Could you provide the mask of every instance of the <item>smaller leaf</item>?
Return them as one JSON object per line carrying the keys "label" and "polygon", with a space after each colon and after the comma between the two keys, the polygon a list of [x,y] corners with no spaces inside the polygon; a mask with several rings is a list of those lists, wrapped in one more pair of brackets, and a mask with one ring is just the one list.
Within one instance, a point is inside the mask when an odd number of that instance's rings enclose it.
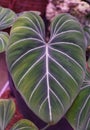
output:
{"label": "smaller leaf", "polygon": [[5,99],[0,99],[0,130],[5,130],[6,127],[10,121],[13,116],[15,112],[15,105],[13,101],[14,100],[9,99],[11,100]]}
{"label": "smaller leaf", "polygon": [[87,42],[86,46],[87,48],[90,44],[90,26],[85,26],[84,29],[85,36],[86,40],[86,44]]}
{"label": "smaller leaf", "polygon": [[86,72],[86,76],[85,80],[83,84],[80,92],[73,104],[72,106],[67,113],[66,116],[67,119],[71,125],[75,130],[90,130],[90,73],[88,72]]}
{"label": "smaller leaf", "polygon": [[14,125],[10,130],[38,130],[38,129],[31,121],[24,119],[23,119],[19,121],[15,124]]}
{"label": "smaller leaf", "polygon": [[0,52],[1,52],[5,51],[8,44],[9,37],[8,33],[4,32],[1,31],[0,34]]}
{"label": "smaller leaf", "polygon": [[90,117],[87,123],[86,130],[90,130]]}
{"label": "smaller leaf", "polygon": [[16,15],[11,9],[0,7],[0,30],[1,30],[5,29],[11,26],[15,20],[16,16]]}

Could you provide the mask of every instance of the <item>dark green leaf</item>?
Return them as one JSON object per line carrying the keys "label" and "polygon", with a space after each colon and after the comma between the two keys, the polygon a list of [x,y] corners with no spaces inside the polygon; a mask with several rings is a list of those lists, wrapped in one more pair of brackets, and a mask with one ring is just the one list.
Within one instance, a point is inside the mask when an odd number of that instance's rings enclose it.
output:
{"label": "dark green leaf", "polygon": [[8,44],[9,38],[9,37],[8,33],[4,32],[1,31],[0,34],[0,52],[2,52],[6,50]]}
{"label": "dark green leaf", "polygon": [[38,129],[31,121],[24,119],[23,119],[19,121],[15,124],[14,125],[10,130],[38,130]]}
{"label": "dark green leaf", "polygon": [[67,112],[66,117],[69,122],[75,130],[89,130],[90,128],[90,73],[88,72],[86,72],[86,78],[84,82],[80,92],[73,104],[69,111]]}
{"label": "dark green leaf", "polygon": [[0,30],[6,29],[7,28],[11,26],[15,20],[16,15],[11,9],[0,7]]}
{"label": "dark green leaf", "polygon": [[37,15],[33,13],[28,12],[19,17],[13,26],[11,31],[10,42],[10,43],[7,50],[7,59],[9,71],[10,71],[15,84],[16,88],[20,93],[24,99],[29,108],[38,116],[43,120],[48,123],[51,122],[55,123],[62,118],[62,117],[66,112],[71,105],[78,93],[81,85],[85,76],[85,46],[84,35],[81,27],[74,17],[70,16],[72,15],[64,14],[60,15],[55,18],[51,25],[51,34],[50,39],[48,43],[46,43],[45,38],[45,29],[44,24],[40,16]]}
{"label": "dark green leaf", "polygon": [[15,105],[13,101],[12,100],[4,99],[0,99],[0,130],[5,130],[6,126],[7,126],[11,119],[14,114],[15,110]]}

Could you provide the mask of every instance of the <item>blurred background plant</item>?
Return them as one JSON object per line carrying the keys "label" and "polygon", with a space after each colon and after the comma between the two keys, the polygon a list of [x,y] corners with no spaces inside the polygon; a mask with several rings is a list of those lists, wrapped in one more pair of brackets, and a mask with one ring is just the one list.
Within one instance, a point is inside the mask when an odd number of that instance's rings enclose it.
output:
{"label": "blurred background plant", "polygon": [[69,13],[77,18],[78,18],[78,19],[81,23],[85,25],[90,24],[90,0],[48,0],[49,3],[48,4],[46,10],[46,16],[49,21],[50,21],[57,15],[61,13]]}

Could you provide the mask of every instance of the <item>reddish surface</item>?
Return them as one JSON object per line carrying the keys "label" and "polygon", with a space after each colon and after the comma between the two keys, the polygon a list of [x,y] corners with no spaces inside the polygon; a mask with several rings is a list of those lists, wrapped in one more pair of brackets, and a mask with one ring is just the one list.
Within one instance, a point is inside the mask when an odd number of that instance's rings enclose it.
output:
{"label": "reddish surface", "polygon": [[16,105],[16,110],[14,115],[12,119],[5,130],[10,130],[10,129],[13,125],[15,123],[21,119],[23,119],[23,117],[19,110],[18,105],[17,107],[17,103],[15,99],[12,95],[10,91],[11,90],[7,90],[2,96],[1,98],[4,99],[6,99],[10,98],[8,99],[12,98]]}
{"label": "reddish surface", "polygon": [[0,5],[4,7],[10,8],[11,9],[17,13],[24,11],[35,10],[42,12],[42,14],[44,14],[48,0],[0,0]]}

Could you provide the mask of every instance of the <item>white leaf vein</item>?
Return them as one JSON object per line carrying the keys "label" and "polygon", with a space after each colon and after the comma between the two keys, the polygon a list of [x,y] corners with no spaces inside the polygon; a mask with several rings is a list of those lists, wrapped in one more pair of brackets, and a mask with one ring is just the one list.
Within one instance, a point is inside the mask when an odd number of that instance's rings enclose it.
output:
{"label": "white leaf vein", "polygon": [[52,89],[50,88],[51,93],[53,94],[58,101],[64,112],[64,106],[62,102]]}
{"label": "white leaf vein", "polygon": [[74,30],[68,30],[66,31],[61,32],[57,34],[56,34],[50,38],[49,43],[50,44],[54,38],[55,38],[63,34],[68,33],[72,33],[70,32],[75,33],[82,33],[80,31]]}
{"label": "white leaf vein", "polygon": [[89,118],[86,125],[86,129],[84,130],[87,130],[90,124],[90,118]]}
{"label": "white leaf vein", "polygon": [[43,42],[44,43],[46,43],[42,36],[41,37],[40,33],[37,32],[37,31],[30,27],[22,26],[18,26],[20,27],[15,27],[12,32],[12,33],[17,30],[20,29],[26,29],[34,32],[34,34],[35,32],[37,36],[38,35],[41,39]]}
{"label": "white leaf vein", "polygon": [[43,31],[45,30],[42,30],[40,23],[40,22],[37,18],[37,16],[36,18],[34,14],[33,16],[37,22],[39,26],[41,33],[42,37],[43,35]]}
{"label": "white leaf vein", "polygon": [[35,65],[41,61],[45,56],[45,54],[43,55],[31,66],[24,74],[21,78],[18,83],[18,87],[22,81],[25,77]]}
{"label": "white leaf vein", "polygon": [[[60,29],[66,24],[69,22],[75,22],[75,20],[71,19],[64,21],[58,29],[57,29],[55,34],[57,34]],[[59,24],[59,21],[58,22]]]}
{"label": "white leaf vein", "polygon": [[33,98],[33,96],[35,92],[38,88],[41,83],[44,79],[46,75],[46,73],[40,80],[34,88],[30,96],[29,101],[30,103],[32,96]]}
{"label": "white leaf vein", "polygon": [[[64,17],[66,16],[62,16],[54,26],[55,26],[54,29],[53,33],[51,34],[55,35],[55,33],[57,29],[57,27],[60,23],[63,18]],[[52,30],[50,31],[52,32]],[[52,28],[51,27],[51,29],[52,29]]]}
{"label": "white leaf vein", "polygon": [[1,43],[0,44],[2,44],[2,49],[4,49],[4,40],[3,42],[2,38],[0,38]]}
{"label": "white leaf vein", "polygon": [[49,108],[49,113],[50,121],[52,121],[52,117],[51,104],[50,94],[50,90],[49,77],[49,51],[48,44],[46,44],[46,75],[47,89],[47,95]]}
{"label": "white leaf vein", "polygon": [[47,96],[41,104],[39,110],[39,114],[41,110],[46,101],[49,100],[47,98]]}
{"label": "white leaf vein", "polygon": [[81,109],[78,116],[77,129],[79,128],[81,115],[82,114],[85,107],[87,103],[90,99],[90,95],[89,95],[86,100]]}
{"label": "white leaf vein", "polygon": [[[25,129],[30,129],[30,128],[32,129],[31,125],[30,127],[29,126],[21,127],[21,128],[19,127],[19,129],[18,128],[15,128],[15,130],[25,130]],[[19,125],[18,125],[19,126]]]}
{"label": "white leaf vein", "polygon": [[82,87],[81,86],[80,90],[83,90],[90,87],[90,85],[86,85]]}
{"label": "white leaf vein", "polygon": [[63,69],[61,70],[64,70],[68,75],[74,82],[78,87],[78,85],[76,81],[72,75],[60,64],[54,59],[50,56],[48,57],[61,68]]}
{"label": "white leaf vein", "polygon": [[68,99],[70,99],[70,95],[69,94],[66,90],[56,78],[50,73],[49,74],[51,77],[59,86],[65,93],[66,94]]}
{"label": "white leaf vein", "polygon": [[[43,41],[39,39],[35,38],[24,38],[22,39],[17,41],[11,44],[9,44],[11,45],[7,48],[10,49],[14,46],[18,44],[19,42],[28,41],[26,40],[31,40],[40,42],[44,44],[46,43],[43,43]],[[15,35],[15,34],[14,33],[14,35]],[[22,44],[22,43],[21,42],[21,44]]]}
{"label": "white leaf vein", "polygon": [[[13,19],[12,21],[11,17],[10,15],[10,18],[8,18],[6,17],[2,19],[2,21],[1,20],[0,23],[2,22],[2,26],[3,25],[6,26],[4,25],[9,25],[13,22],[14,18]],[[8,22],[9,22],[9,23],[8,24]]]}
{"label": "white leaf vein", "polygon": [[25,58],[23,57],[30,53],[37,50],[42,48],[46,46],[45,45],[43,46],[37,47],[29,50],[23,54],[13,62],[10,68],[10,70],[13,69],[13,68],[17,62],[18,62],[23,58]]}
{"label": "white leaf vein", "polygon": [[33,20],[28,17],[25,16],[23,17],[24,16],[20,17],[26,19],[33,24],[35,28],[38,32],[39,34],[40,32],[38,28],[35,24],[34,21],[31,21]]}
{"label": "white leaf vein", "polygon": [[62,54],[67,57],[71,60],[76,64],[77,64],[78,67],[82,70],[83,70],[82,66],[74,59],[70,56],[63,52],[53,48],[54,47],[49,47],[50,49],[57,52],[58,53]]}
{"label": "white leaf vein", "polygon": [[74,43],[70,42],[57,42],[55,43],[50,43],[51,46],[56,45],[60,45],[61,44],[66,45],[64,44],[68,45],[72,45],[79,48],[81,50],[83,49],[78,45]]}

